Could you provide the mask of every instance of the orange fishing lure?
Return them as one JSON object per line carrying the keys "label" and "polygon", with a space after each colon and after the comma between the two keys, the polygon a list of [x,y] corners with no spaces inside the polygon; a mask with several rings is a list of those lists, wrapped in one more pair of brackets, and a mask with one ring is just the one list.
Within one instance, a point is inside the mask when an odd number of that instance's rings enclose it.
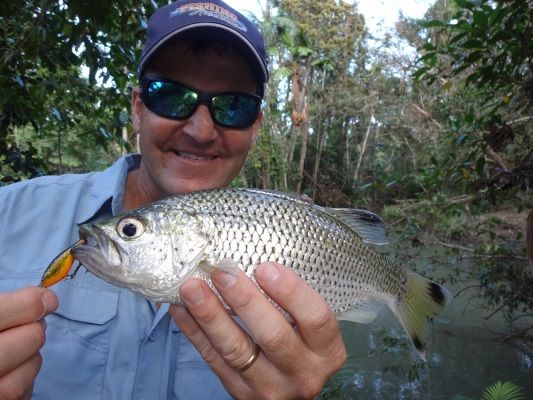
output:
{"label": "orange fishing lure", "polygon": [[64,279],[74,276],[76,272],[75,270],[73,274],[69,275],[71,269],[75,259],[71,253],[71,249],[86,242],[82,238],[57,256],[49,265],[42,276],[41,281],[39,286],[42,287],[47,288],[59,282]]}

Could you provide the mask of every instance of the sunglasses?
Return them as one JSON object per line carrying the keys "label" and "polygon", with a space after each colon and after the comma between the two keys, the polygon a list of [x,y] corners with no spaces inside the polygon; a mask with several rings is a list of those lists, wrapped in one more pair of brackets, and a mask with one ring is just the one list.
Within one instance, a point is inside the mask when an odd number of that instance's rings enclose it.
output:
{"label": "sunglasses", "polygon": [[232,128],[245,128],[251,126],[256,120],[260,110],[261,97],[251,94],[236,92],[204,92],[181,83],[166,79],[151,77],[141,79],[141,99],[149,110],[163,117],[178,120],[183,120],[192,116],[200,104],[206,105],[214,122],[219,125]]}

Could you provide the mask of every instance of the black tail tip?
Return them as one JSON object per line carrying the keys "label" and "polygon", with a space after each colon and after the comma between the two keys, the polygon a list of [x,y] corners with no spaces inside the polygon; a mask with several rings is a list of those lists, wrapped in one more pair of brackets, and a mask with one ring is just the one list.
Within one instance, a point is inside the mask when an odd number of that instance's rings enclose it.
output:
{"label": "black tail tip", "polygon": [[411,339],[415,347],[419,352],[424,353],[426,349],[425,346],[425,345],[416,334],[414,334]]}
{"label": "black tail tip", "polygon": [[441,286],[433,282],[431,282],[429,286],[429,290],[431,298],[437,303],[443,306],[447,304],[449,300],[447,294]]}

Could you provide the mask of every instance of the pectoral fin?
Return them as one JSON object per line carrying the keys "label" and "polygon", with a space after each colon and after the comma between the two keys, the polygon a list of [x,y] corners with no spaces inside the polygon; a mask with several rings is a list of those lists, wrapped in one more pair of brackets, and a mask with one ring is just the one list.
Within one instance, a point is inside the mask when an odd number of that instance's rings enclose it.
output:
{"label": "pectoral fin", "polygon": [[200,269],[206,273],[210,274],[217,270],[236,276],[239,270],[238,264],[230,258],[225,258],[216,262],[209,262],[206,260],[201,261],[199,264]]}

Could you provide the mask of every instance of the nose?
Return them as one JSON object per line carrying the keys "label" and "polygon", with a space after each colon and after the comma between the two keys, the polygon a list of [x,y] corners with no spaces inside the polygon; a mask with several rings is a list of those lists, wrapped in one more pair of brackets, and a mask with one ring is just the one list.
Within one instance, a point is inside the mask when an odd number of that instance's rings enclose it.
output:
{"label": "nose", "polygon": [[215,124],[206,105],[200,104],[191,117],[188,118],[183,128],[183,132],[195,140],[196,142],[203,143],[209,142],[215,139],[217,132],[215,128]]}

